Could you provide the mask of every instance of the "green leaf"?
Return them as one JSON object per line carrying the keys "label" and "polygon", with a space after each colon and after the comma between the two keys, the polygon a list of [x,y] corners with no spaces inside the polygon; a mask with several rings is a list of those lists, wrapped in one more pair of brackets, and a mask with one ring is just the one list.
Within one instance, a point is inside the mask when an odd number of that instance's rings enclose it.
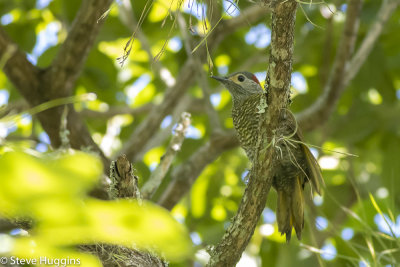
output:
{"label": "green leaf", "polygon": [[[40,209],[35,209],[37,205],[36,201],[40,201],[44,199],[48,201],[64,200],[73,199],[85,193],[95,185],[102,170],[102,164],[98,158],[82,152],[77,152],[73,154],[59,157],[60,158],[48,155],[39,158],[20,152],[10,152],[3,155],[0,162],[0,173],[2,178],[0,181],[0,201],[3,205],[0,206],[0,211],[12,215],[22,215],[27,214],[35,217]],[[80,167],[85,165],[85,168]]]}
{"label": "green leaf", "polygon": [[[0,204],[0,214],[9,218],[27,216],[33,221],[33,227],[30,231],[30,244],[23,240],[19,240],[26,251],[32,251],[33,245],[48,249],[45,255],[54,255],[53,248],[66,248],[72,245],[107,243],[122,245],[130,248],[150,250],[161,255],[170,261],[181,261],[191,256],[193,251],[191,241],[185,227],[177,222],[168,211],[152,203],[125,200],[113,201],[102,201],[89,198],[86,194],[98,181],[99,176],[103,169],[100,160],[95,156],[81,152],[75,152],[68,154],[54,153],[40,157],[36,157],[22,152],[10,152],[3,155],[0,162]],[[16,246],[14,253],[22,253]]]}
{"label": "green leaf", "polygon": [[56,45],[47,49],[47,50],[42,53],[38,59],[37,64],[38,67],[47,67],[50,65],[57,54],[58,51],[60,47],[60,45]]}
{"label": "green leaf", "polygon": [[146,249],[154,249],[158,252],[163,254],[169,261],[176,261],[185,259],[192,255],[192,243],[185,228],[172,218],[168,211],[156,205],[149,202],[138,203],[126,200],[122,200],[117,202],[104,202],[95,200],[91,200],[87,202],[88,215],[92,224],[92,233],[95,238],[104,242],[122,244],[128,246],[135,246]]}
{"label": "green leaf", "polygon": [[35,32],[36,26],[39,21],[40,20],[37,19],[33,20],[25,21],[21,23],[12,23],[5,26],[4,27],[7,33],[15,43],[17,43],[20,48],[24,51],[28,52],[29,53],[31,52],[36,42],[36,37]]}

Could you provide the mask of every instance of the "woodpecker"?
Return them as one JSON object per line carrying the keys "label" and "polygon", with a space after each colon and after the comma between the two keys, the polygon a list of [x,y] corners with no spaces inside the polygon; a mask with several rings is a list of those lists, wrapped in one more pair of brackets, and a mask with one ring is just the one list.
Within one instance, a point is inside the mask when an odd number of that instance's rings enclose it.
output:
{"label": "woodpecker", "polygon": [[[280,120],[278,129],[274,129],[276,137],[290,136],[289,142],[281,140],[274,144],[276,150],[273,168],[272,186],[276,191],[278,196],[276,214],[278,229],[282,235],[286,234],[286,241],[289,242],[291,238],[292,228],[294,228],[298,239],[301,240],[301,233],[304,226],[304,188],[306,183],[310,181],[315,191],[321,196],[321,191],[320,187],[323,183],[320,167],[307,146],[297,141],[304,141],[293,117],[286,110]],[[258,136],[258,129],[260,114],[260,104],[265,97],[264,92],[258,80],[254,74],[245,71],[243,72],[237,72],[225,77],[211,76],[215,79],[223,84],[229,91],[232,97],[233,104],[232,111],[233,123],[239,139],[241,146],[245,151],[249,159],[252,163],[254,162]],[[266,113],[269,108],[265,105]],[[297,142],[290,142],[291,139]]]}

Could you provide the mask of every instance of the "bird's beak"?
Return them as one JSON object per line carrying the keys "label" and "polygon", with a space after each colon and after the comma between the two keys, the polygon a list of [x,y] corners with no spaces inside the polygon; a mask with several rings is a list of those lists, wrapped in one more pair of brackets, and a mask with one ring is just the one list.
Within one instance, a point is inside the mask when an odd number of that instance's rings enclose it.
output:
{"label": "bird's beak", "polygon": [[229,80],[225,77],[212,76],[210,77],[222,83],[225,83]]}

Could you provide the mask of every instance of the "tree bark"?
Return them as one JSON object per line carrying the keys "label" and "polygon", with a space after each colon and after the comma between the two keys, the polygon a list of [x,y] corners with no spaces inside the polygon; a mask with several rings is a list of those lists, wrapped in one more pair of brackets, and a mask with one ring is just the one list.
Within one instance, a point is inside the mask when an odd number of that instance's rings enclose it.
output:
{"label": "tree bark", "polygon": [[[5,31],[0,27],[0,58],[4,57],[9,47],[15,47],[14,51],[11,56],[4,65],[4,72],[19,92],[27,101],[32,107],[54,99],[70,96],[73,94],[72,90],[86,60],[87,56],[102,25],[103,20],[98,20],[109,7],[113,0],[84,0],[76,16],[66,39],[60,49],[56,57],[48,68],[41,69],[31,64],[27,59],[25,53],[18,48],[7,35]],[[86,148],[98,153],[102,160],[106,169],[111,164],[97,145],[93,140],[88,130],[84,121],[81,117],[70,104],[67,119],[67,127],[70,133],[69,138],[70,144],[72,148],[79,149]],[[37,116],[43,128],[49,136],[53,147],[58,148],[61,144],[60,134],[61,118],[63,107],[55,107],[39,113]]]}
{"label": "tree bark", "polygon": [[235,266],[249,242],[254,232],[256,225],[265,206],[266,201],[272,182],[270,173],[275,151],[271,142],[274,136],[274,129],[278,128],[281,111],[287,107],[290,93],[290,85],[292,66],[292,60],[294,36],[294,29],[297,6],[296,0],[288,0],[281,2],[277,2],[272,3],[272,29],[270,59],[270,63],[267,76],[268,100],[268,112],[263,113],[260,120],[258,141],[256,157],[250,175],[249,183],[247,186],[238,211],[219,244],[211,252],[211,257],[207,266]]}

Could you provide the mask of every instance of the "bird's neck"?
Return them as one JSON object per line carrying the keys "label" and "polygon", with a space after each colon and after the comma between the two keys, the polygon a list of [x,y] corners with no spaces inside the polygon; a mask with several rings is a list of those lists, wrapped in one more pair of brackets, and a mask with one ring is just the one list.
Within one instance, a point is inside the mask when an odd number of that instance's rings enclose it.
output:
{"label": "bird's neck", "polygon": [[242,105],[255,104],[257,105],[259,101],[261,96],[262,96],[262,91],[261,93],[245,95],[239,96],[241,97],[235,96],[233,98],[233,104],[234,108],[238,108],[242,106]]}

